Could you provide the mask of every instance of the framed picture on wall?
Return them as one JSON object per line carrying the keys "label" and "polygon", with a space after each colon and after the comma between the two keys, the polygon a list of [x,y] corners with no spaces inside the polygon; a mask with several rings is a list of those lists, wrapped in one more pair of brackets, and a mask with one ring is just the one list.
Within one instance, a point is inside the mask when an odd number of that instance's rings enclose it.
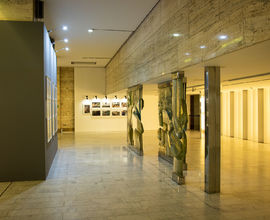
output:
{"label": "framed picture on wall", "polygon": [[88,104],[84,105],[83,106],[83,113],[86,114],[90,114],[90,105]]}
{"label": "framed picture on wall", "polygon": [[120,106],[120,102],[118,101],[114,101],[116,102],[112,102],[112,108],[119,108]]}
{"label": "framed picture on wall", "polygon": [[102,112],[102,116],[110,116],[111,115],[111,111],[109,110],[103,110]]}
{"label": "framed picture on wall", "polygon": [[102,104],[102,108],[110,108],[111,107],[110,102],[103,102]]}
{"label": "framed picture on wall", "polygon": [[121,112],[121,116],[127,116],[127,110],[122,110]]}
{"label": "framed picture on wall", "polygon": [[127,108],[127,102],[121,102],[121,107],[123,108]]}
{"label": "framed picture on wall", "polygon": [[101,104],[100,102],[92,102],[92,108],[100,108]]}
{"label": "framed picture on wall", "polygon": [[101,116],[101,111],[99,110],[92,110],[92,116]]}
{"label": "framed picture on wall", "polygon": [[114,110],[116,111],[112,111],[112,116],[120,116],[120,111],[118,110]]}

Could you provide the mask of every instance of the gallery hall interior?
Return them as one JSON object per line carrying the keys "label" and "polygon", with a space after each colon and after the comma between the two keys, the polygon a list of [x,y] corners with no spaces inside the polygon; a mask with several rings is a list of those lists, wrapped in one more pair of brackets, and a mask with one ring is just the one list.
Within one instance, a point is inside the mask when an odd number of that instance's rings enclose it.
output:
{"label": "gallery hall interior", "polygon": [[0,163],[0,220],[187,220],[253,220],[270,219],[270,0],[0,0],[0,98],[1,102]]}

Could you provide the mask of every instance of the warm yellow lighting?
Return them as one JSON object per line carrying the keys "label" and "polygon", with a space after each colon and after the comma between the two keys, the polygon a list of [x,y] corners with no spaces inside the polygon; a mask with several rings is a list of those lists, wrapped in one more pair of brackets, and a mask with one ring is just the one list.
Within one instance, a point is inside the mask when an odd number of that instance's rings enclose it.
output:
{"label": "warm yellow lighting", "polygon": [[231,45],[242,41],[243,39],[243,37],[238,37],[240,38],[236,38],[231,41],[228,42],[222,45],[221,48],[224,48]]}
{"label": "warm yellow lighting", "polygon": [[185,58],[184,62],[187,63],[192,61],[192,59],[190,58],[186,59]]}

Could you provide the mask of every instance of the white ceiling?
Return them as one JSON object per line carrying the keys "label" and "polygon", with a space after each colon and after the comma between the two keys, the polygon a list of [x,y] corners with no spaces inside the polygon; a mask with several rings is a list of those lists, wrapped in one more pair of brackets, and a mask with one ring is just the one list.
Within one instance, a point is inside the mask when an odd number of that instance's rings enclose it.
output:
{"label": "white ceiling", "polygon": [[[95,31],[89,35],[88,29],[103,29],[126,30],[134,31],[159,0],[45,0],[45,23],[48,29],[54,31],[49,35],[56,40],[56,50],[69,46],[70,51],[61,50],[57,52],[58,62],[58,66],[71,66],[71,61],[82,61],[86,62],[93,61],[98,63],[94,67],[104,67],[115,54],[121,46],[127,39],[132,32]],[[64,25],[67,25],[69,29],[65,32],[60,28]],[[66,44],[62,41],[65,38],[68,38],[70,43]],[[108,59],[90,59],[90,57],[106,58]]]}

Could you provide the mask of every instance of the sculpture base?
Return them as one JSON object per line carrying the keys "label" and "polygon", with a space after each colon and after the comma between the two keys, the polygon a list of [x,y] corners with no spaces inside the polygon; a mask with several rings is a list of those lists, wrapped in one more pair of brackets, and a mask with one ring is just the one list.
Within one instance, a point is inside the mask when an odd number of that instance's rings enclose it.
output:
{"label": "sculpture base", "polygon": [[178,185],[182,185],[185,184],[185,177],[184,176],[180,176],[180,175],[174,172],[172,174],[172,180],[178,184]]}
{"label": "sculpture base", "polygon": [[129,145],[128,148],[129,149],[137,154],[137,155],[142,156],[143,156],[143,151],[136,148],[135,146]]}
{"label": "sculpture base", "polygon": [[160,158],[173,165],[173,157],[167,156],[164,152],[160,151],[158,153],[159,158]]}

